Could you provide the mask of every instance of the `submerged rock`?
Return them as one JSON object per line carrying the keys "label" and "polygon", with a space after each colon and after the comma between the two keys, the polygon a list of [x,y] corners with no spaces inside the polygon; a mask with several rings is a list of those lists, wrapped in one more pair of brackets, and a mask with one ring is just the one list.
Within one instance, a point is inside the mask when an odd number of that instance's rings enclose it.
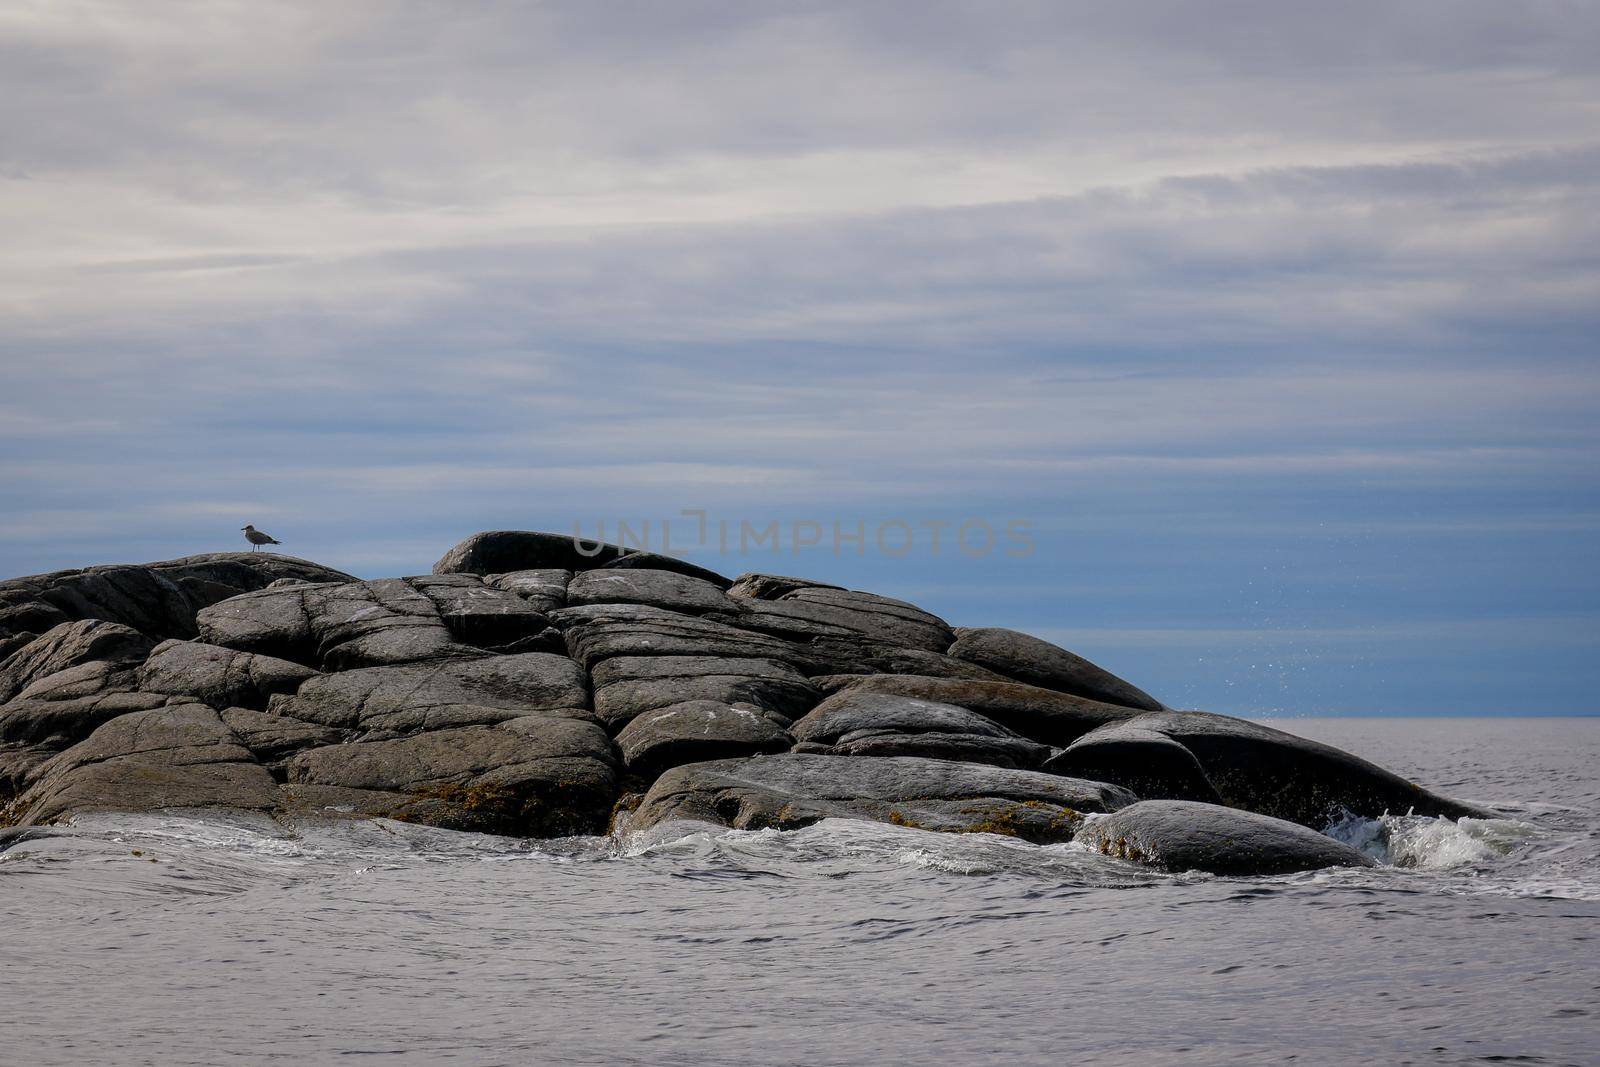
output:
{"label": "submerged rock", "polygon": [[1188,801],[1152,800],[1136,803],[1104,816],[1086,821],[1076,840],[1103,853],[1171,871],[1198,870],[1221,875],[1270,875],[1337,866],[1374,866],[1372,860],[1354,848],[1298,824],[1232,808]]}
{"label": "submerged rock", "polygon": [[626,788],[635,828],[684,818],[741,828],[800,826],[827,817],[873,819],[936,830],[998,832],[1037,841],[1083,840],[1119,853],[1204,869],[1274,871],[1342,860],[1332,841],[1277,819],[1318,827],[1337,811],[1481,814],[1348,754],[1238,719],[1165,709],[1149,695],[1069,651],[1013,630],[959,629],[906,601],[801,578],[746,573],[735,581],[677,558],[524,530],[470,536],[421,577],[363,580],[304,561],[262,553],[200,556],[137,567],[99,567],[0,582],[0,822],[43,823],[88,811],[232,807],[291,819],[303,814],[395,817],[451,828],[534,836],[602,831]]}

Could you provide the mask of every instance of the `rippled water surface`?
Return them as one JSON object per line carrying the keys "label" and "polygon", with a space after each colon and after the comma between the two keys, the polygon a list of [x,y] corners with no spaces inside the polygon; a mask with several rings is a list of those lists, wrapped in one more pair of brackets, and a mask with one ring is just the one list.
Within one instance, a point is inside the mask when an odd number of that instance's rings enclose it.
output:
{"label": "rippled water surface", "polygon": [[1292,720],[1276,725],[1354,750],[1444,791],[1499,807],[1509,818],[1454,824],[1405,817],[1340,823],[1330,831],[1387,861],[1383,868],[1251,880],[1159,875],[1068,846],[1038,847],[987,835],[954,836],[834,820],[793,834],[656,832],[644,839],[527,843],[386,823],[277,824],[212,818],[98,816],[0,852],[2,1063],[321,1064],[370,1055],[389,1063],[805,1064],[1170,1063],[1600,1064],[1600,720]]}

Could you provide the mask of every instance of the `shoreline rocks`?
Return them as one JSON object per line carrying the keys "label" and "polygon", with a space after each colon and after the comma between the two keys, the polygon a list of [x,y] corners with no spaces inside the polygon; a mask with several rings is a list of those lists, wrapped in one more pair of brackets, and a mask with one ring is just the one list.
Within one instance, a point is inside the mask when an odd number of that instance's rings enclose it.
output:
{"label": "shoreline rocks", "polygon": [[954,628],[934,614],[894,598],[789,576],[745,574],[732,579],[681,560],[527,530],[469,536],[423,576],[367,580],[274,553],[223,553],[138,566],[93,567],[0,582],[0,824],[36,825],[91,811],[234,808],[290,819],[307,814],[390,818],[525,837],[605,832],[612,824],[644,829],[681,819],[740,829],[799,827],[829,816],[869,819],[941,831],[1002,833],[1037,842],[1073,841],[1138,862],[1221,873],[1265,873],[1352,862],[1349,850],[1316,832],[1341,812],[1483,815],[1483,809],[1434,794],[1358,757],[1241,719],[1173,710],[1112,672],[1034,636],[997,628]]}

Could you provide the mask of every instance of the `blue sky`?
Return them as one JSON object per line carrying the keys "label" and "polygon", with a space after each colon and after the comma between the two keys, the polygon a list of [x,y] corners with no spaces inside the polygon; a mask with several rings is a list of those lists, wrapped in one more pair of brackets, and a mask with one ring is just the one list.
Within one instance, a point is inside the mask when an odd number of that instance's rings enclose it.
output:
{"label": "blue sky", "polygon": [[1600,394],[1600,13],[1592,4],[395,4],[160,3],[12,3],[0,10],[0,574],[235,548],[245,521],[276,533],[293,552],[369,576],[420,572],[467,532],[677,517],[695,507],[735,524],[958,522],[1031,523],[1033,554],[835,553],[828,546],[693,557],[720,570],[804,573],[912,599],[960,624],[1011,624],[1062,641],[1174,704],[1240,713],[1570,713],[1600,709],[1600,465],[1595,462]]}

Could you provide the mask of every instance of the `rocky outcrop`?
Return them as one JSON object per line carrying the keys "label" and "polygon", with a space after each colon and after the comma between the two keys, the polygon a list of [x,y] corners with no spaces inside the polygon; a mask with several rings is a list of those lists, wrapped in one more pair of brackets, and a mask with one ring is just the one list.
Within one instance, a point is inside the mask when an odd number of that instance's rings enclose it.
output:
{"label": "rocky outcrop", "polygon": [[878,820],[935,830],[1004,833],[1038,842],[1074,840],[1138,862],[1227,873],[1262,873],[1353,861],[1342,847],[1314,832],[1336,814],[1410,810],[1451,816],[1479,813],[1348,754],[1239,719],[1166,709],[1141,690],[1067,650],[1012,630],[958,628],[903,600],[798,578],[748,573],[733,581],[683,560],[528,531],[477,534],[448,553],[430,575],[366,580],[273,554],[196,557],[141,567],[91,568],[0,583],[0,820],[33,824],[106,809],[233,808],[273,814],[399,818],[459,829],[533,836],[603,832],[612,819],[640,830],[683,819],[742,829],[799,827],[830,816]]}

